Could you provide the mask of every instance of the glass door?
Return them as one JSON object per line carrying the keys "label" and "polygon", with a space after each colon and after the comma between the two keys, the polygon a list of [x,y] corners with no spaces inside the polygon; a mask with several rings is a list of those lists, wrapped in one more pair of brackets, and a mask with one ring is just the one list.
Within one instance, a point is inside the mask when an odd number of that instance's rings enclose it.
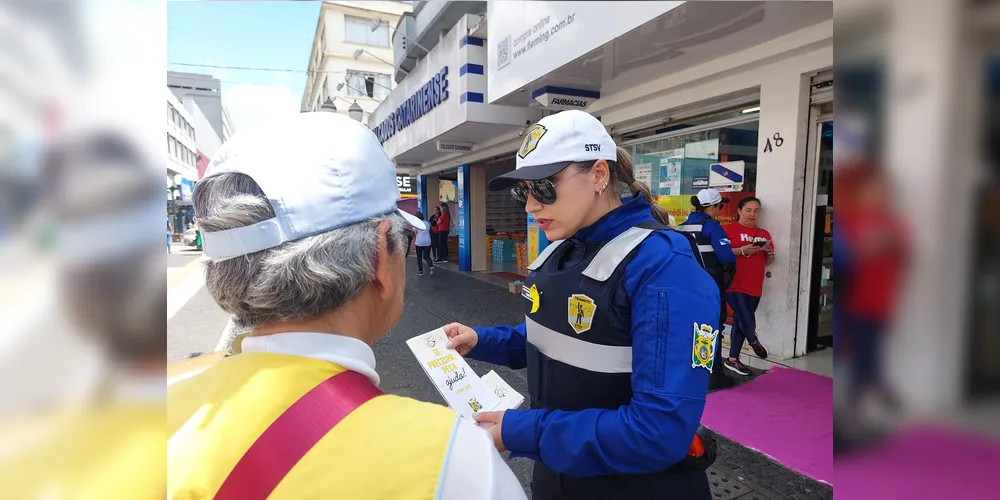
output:
{"label": "glass door", "polygon": [[819,116],[814,130],[817,138],[816,153],[817,186],[815,200],[811,271],[811,281],[809,289],[809,311],[806,352],[833,347],[833,255],[832,251],[834,217],[833,204],[833,126],[832,108],[830,113],[824,113]]}

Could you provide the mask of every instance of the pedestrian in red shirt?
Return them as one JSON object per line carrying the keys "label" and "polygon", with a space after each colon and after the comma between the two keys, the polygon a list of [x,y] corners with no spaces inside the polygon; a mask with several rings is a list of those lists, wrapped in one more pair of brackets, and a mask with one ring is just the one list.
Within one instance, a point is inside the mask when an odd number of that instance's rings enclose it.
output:
{"label": "pedestrian in red shirt", "polygon": [[849,195],[838,201],[838,212],[834,234],[835,283],[843,290],[834,306],[836,352],[853,365],[845,426],[857,425],[861,422],[860,405],[862,399],[870,395],[890,411],[899,410],[901,403],[883,373],[886,337],[897,314],[897,308],[911,259],[911,240],[903,219],[894,210],[890,180],[887,173],[876,165],[857,165],[836,174],[843,179],[834,187]]}
{"label": "pedestrian in red shirt", "polygon": [[438,220],[439,247],[438,252],[438,262],[447,262],[449,258],[448,251],[448,238],[451,224],[450,217],[450,210],[446,202],[440,204],[441,214]]}
{"label": "pedestrian in red shirt", "polygon": [[761,201],[755,197],[747,197],[738,202],[738,218],[736,223],[729,224],[724,228],[737,258],[735,278],[726,292],[726,301],[733,310],[733,319],[729,357],[724,363],[725,368],[739,375],[746,376],[750,374],[749,370],[740,360],[740,354],[744,341],[748,342],[759,358],[766,359],[768,354],[766,348],[759,342],[756,332],[755,314],[761,299],[766,266],[774,260],[774,250],[771,235],[757,224],[761,208]]}

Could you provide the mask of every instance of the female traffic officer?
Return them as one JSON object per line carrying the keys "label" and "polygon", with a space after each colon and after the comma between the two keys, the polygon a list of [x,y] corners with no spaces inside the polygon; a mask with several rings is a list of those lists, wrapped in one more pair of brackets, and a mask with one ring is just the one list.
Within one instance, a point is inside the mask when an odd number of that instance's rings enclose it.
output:
{"label": "female traffic officer", "polygon": [[[696,434],[705,403],[709,374],[722,367],[714,365],[714,340],[718,332],[719,291],[696,257],[694,246],[685,236],[664,226],[665,214],[651,202],[647,186],[634,181],[630,156],[617,147],[598,119],[576,109],[544,117],[526,135],[516,159],[516,170],[489,181],[492,191],[507,188],[535,219],[551,243],[530,266],[522,291],[526,319],[521,325],[471,328],[456,323],[445,326],[452,347],[471,358],[526,370],[532,409],[478,414],[477,420],[486,423],[498,449],[535,460],[531,492],[536,500],[597,498],[671,498],[696,500],[711,498],[705,470],[713,455],[699,449],[704,443]],[[623,181],[634,194],[620,199],[615,186]]]}
{"label": "female traffic officer", "polygon": [[[723,204],[728,203],[730,199],[722,197],[719,191],[710,188],[701,190],[690,199],[695,211],[677,228],[679,230],[693,235],[701,253],[706,269],[719,288],[722,299],[718,322],[721,331],[728,314],[725,301],[725,292],[731,284],[736,272],[736,256],[725,231],[715,219],[721,213]],[[733,386],[733,380],[725,376],[721,369],[713,372],[710,382],[710,389],[726,388]],[[715,364],[722,366],[721,342],[722,336],[717,337],[717,345],[714,353],[716,357]],[[745,256],[760,249],[756,246],[749,244],[737,249]]]}

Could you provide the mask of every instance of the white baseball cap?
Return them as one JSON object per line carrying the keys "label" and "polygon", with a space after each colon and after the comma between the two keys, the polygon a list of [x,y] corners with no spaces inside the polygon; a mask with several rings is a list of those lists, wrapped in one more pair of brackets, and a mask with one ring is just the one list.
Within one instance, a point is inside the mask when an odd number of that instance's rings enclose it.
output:
{"label": "white baseball cap", "polygon": [[699,190],[696,196],[700,205],[703,206],[710,206],[722,203],[729,203],[729,198],[722,197],[718,190],[711,188]]}
{"label": "white baseball cap", "polygon": [[516,170],[491,179],[488,185],[490,190],[503,190],[522,180],[541,180],[555,175],[572,163],[598,160],[617,161],[617,147],[601,122],[590,114],[579,110],[567,110],[543,118],[528,130],[516,155]]}
{"label": "white baseball cap", "polygon": [[337,113],[315,112],[295,114],[255,129],[238,132],[218,150],[202,180],[224,172],[244,173],[256,182],[270,201],[276,217],[252,225],[202,234],[206,256],[216,262],[276,247],[286,242],[300,239],[397,211],[414,228],[424,229],[423,222],[395,206],[400,197],[395,177],[395,167],[373,132],[355,120]]}

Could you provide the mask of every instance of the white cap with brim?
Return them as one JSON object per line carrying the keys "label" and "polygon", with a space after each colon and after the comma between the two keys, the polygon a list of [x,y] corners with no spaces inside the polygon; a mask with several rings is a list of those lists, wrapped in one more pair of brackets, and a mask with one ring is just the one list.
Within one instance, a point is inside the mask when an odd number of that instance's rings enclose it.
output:
{"label": "white cap with brim", "polygon": [[602,123],[598,119],[583,111],[577,110],[567,110],[543,118],[528,130],[516,155],[516,170],[491,179],[488,185],[489,189],[495,191],[508,188],[523,180],[532,181],[552,177],[573,163],[600,160],[617,161],[617,147]]}
{"label": "white cap with brim", "polygon": [[722,196],[718,190],[711,188],[699,190],[696,196],[700,206],[711,206],[723,203],[727,203],[731,200]]}
{"label": "white cap with brim", "polygon": [[217,262],[273,248],[287,242],[322,233],[396,211],[414,228],[425,229],[423,221],[397,208],[400,195],[395,177],[395,168],[374,133],[360,123],[344,115],[325,112],[296,114],[255,129],[238,132],[219,149],[201,181],[224,172],[244,173],[255,181],[270,201],[276,217],[252,225],[221,231],[202,233],[205,253],[213,261]]}

